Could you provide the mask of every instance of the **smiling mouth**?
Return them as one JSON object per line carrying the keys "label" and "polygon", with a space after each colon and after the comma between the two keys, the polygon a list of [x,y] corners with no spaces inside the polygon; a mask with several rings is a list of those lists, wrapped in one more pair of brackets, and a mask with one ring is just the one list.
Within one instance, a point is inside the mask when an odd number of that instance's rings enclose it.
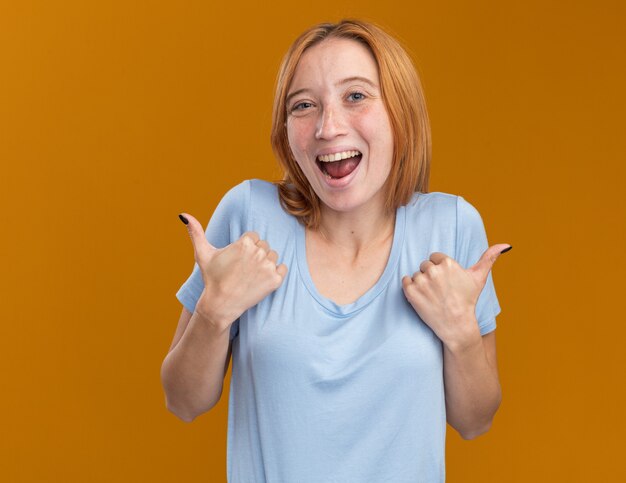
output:
{"label": "smiling mouth", "polygon": [[355,170],[362,158],[362,153],[355,151],[347,151],[325,155],[317,156],[316,163],[324,175],[332,179],[339,179],[347,176]]}

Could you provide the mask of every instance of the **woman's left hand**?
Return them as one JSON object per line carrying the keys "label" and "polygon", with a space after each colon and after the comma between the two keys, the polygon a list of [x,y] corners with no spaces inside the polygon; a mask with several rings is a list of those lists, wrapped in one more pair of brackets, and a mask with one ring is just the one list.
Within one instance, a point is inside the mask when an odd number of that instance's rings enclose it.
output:
{"label": "woman's left hand", "polygon": [[487,249],[476,264],[464,270],[455,260],[442,253],[436,252],[431,254],[430,259],[420,263],[420,271],[415,273],[413,277],[405,276],[402,280],[405,296],[420,317],[435,333],[444,344],[451,346],[472,338],[479,334],[475,316],[475,310],[478,299],[493,265],[501,253],[511,246],[506,244],[496,244]]}

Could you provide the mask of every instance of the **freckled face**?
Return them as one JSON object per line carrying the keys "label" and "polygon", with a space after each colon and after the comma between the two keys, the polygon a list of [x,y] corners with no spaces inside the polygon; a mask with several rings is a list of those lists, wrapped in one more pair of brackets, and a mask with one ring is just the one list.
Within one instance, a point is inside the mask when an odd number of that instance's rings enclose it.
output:
{"label": "freckled face", "polygon": [[336,211],[349,212],[366,207],[378,209],[384,205],[382,188],[390,172],[393,153],[393,136],[388,115],[381,96],[377,63],[368,48],[357,41],[346,39],[329,39],[321,42],[305,51],[298,64],[287,95],[287,127],[288,139],[293,155],[312,187],[323,203],[322,209],[328,208]]}

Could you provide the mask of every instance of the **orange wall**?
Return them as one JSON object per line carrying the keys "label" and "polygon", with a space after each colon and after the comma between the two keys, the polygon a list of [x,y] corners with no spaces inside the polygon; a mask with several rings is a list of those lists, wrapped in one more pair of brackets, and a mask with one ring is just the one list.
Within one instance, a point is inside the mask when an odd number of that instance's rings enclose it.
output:
{"label": "orange wall", "polygon": [[281,1],[269,2],[140,2],[2,2],[0,9],[0,194],[2,233],[0,290],[2,303],[0,479],[13,482],[220,481],[225,473],[226,397],[216,410],[187,426],[166,411],[158,373],[170,343],[181,308],[174,295],[193,267],[192,247],[177,214],[184,209],[206,222],[223,192],[244,178],[277,178],[268,140],[274,77],[282,54],[300,31],[318,21],[354,16],[375,20],[397,34],[411,50],[422,74],[432,119],[434,156],[431,190],[461,194],[480,210],[491,242],[510,242],[515,249],[498,261],[493,274],[503,311],[498,320],[498,349],[504,400],[490,434],[466,443],[449,430],[447,459],[449,482],[568,482],[625,481],[626,475],[619,443],[626,429],[624,418],[624,210],[625,10],[623,1],[418,1],[414,2],[326,0],[303,4]]}

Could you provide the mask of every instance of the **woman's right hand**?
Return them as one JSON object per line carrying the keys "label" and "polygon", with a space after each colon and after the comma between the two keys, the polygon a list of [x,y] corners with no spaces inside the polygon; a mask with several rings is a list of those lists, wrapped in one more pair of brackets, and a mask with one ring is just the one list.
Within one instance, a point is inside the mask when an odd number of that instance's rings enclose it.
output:
{"label": "woman's right hand", "polygon": [[285,264],[276,265],[278,254],[269,247],[268,243],[260,239],[256,232],[246,232],[235,242],[221,249],[217,249],[208,242],[201,224],[192,215],[182,214],[188,220],[187,227],[194,249],[194,257],[201,271],[205,287],[197,303],[195,310],[200,316],[206,319],[220,331],[226,330],[241,314],[258,303],[281,285],[287,272],[287,268]]}

